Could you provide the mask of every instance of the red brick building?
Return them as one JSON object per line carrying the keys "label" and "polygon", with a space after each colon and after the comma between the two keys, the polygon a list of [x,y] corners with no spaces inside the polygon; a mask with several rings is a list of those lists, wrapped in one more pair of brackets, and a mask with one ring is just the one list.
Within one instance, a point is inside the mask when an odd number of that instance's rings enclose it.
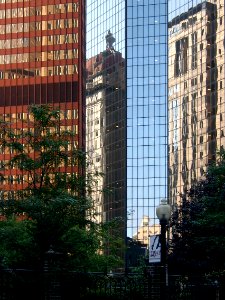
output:
{"label": "red brick building", "polygon": [[[76,148],[84,149],[84,91],[85,49],[85,0],[51,0],[45,1],[39,0],[33,1],[23,0],[1,0],[0,5],[0,119],[10,122],[17,128],[23,128],[29,118],[27,109],[30,104],[44,104],[48,103],[60,108],[62,112],[62,123],[65,128],[71,130],[76,134],[73,142]],[[20,187],[24,180],[17,170],[9,170],[4,173],[5,178],[1,181],[0,185],[10,192]],[[13,153],[4,153],[0,148],[0,169]]]}

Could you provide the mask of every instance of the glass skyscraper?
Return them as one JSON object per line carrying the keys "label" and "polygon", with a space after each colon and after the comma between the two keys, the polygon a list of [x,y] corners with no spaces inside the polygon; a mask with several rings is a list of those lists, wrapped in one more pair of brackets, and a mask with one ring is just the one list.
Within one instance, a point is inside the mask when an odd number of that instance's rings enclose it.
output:
{"label": "glass skyscraper", "polygon": [[[114,89],[118,88],[123,90],[119,97],[123,104],[122,114],[115,110],[110,122],[116,126],[119,120],[123,120],[121,142],[124,136],[124,143],[118,145],[123,163],[111,168],[114,173],[110,187],[116,189],[116,178],[121,179],[120,183],[124,190],[119,197],[121,205],[115,210],[117,196],[111,198],[111,204],[109,208],[102,206],[100,210],[103,216],[110,216],[107,211],[109,209],[115,212],[112,216],[122,216],[125,221],[125,236],[131,239],[140,241],[144,245],[148,245],[148,236],[159,232],[158,223],[155,217],[155,208],[159,203],[161,198],[167,198],[169,203],[174,206],[179,205],[181,195],[186,193],[191,186],[203,176],[207,165],[216,159],[216,152],[225,146],[224,122],[225,116],[224,99],[224,0],[212,0],[208,1],[194,0],[165,1],[143,0],[119,0],[115,1],[93,0],[87,0],[87,55],[88,63],[107,48],[105,37],[109,29],[113,36],[113,51],[120,53],[123,59],[123,67],[115,67],[114,71],[119,81],[124,81],[121,87],[115,85]],[[108,162],[103,159],[102,165],[107,177]],[[113,105],[118,99],[115,93],[111,100]],[[102,124],[103,133],[105,134],[104,124]],[[103,149],[109,145],[103,143]],[[101,200],[104,205],[104,195]],[[107,114],[104,119],[107,123]],[[102,90],[107,87],[102,85]],[[123,173],[123,177],[118,176]]]}
{"label": "glass skyscraper", "polygon": [[[147,246],[149,235],[158,233],[159,228],[157,219],[155,215],[155,208],[160,202],[161,198],[167,198],[167,22],[167,0],[87,0],[87,72],[88,76],[87,103],[87,148],[97,168],[105,174],[99,184],[103,189],[108,187],[112,194],[97,196],[99,210],[102,220],[114,217],[122,217],[124,221],[124,238],[131,240],[136,240]],[[109,32],[112,36],[111,43],[106,39]],[[111,84],[109,78],[114,78]]]}

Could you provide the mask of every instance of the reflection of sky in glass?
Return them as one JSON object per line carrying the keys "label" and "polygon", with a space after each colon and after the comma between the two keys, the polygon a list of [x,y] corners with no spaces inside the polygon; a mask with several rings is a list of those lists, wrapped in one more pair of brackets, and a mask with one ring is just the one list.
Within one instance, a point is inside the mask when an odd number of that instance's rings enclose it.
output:
{"label": "reflection of sky in glass", "polygon": [[133,1],[133,6],[128,0],[127,21],[127,131],[127,177],[128,196],[127,207],[131,214],[128,218],[128,236],[132,236],[136,233],[135,230],[140,225],[140,221],[144,215],[151,217],[151,224],[158,223],[155,217],[155,208],[159,203],[161,198],[167,197],[167,98],[167,4],[165,0],[156,1],[152,0],[144,0],[142,1]]}
{"label": "reflection of sky in glass", "polygon": [[120,52],[123,53],[123,57],[125,57],[125,44],[124,46],[125,38],[125,0],[100,0],[102,1],[94,0],[87,0],[87,32],[86,30],[87,36],[87,47],[86,45],[87,50],[86,54],[88,58],[98,54],[104,50],[106,46],[105,40],[105,36],[109,29],[113,34],[116,39],[114,46],[115,49]]}
{"label": "reflection of sky in glass", "polygon": [[169,21],[173,18],[187,11],[191,8],[196,6],[198,3],[205,2],[202,0],[169,0],[168,3],[168,9],[169,17]]}
{"label": "reflection of sky in glass", "polygon": [[[105,50],[105,36],[109,28],[116,39],[114,46],[116,51],[120,51],[127,60],[127,175],[127,198],[128,220],[128,236],[132,237],[136,232],[143,216],[150,216],[151,224],[158,223],[155,213],[155,208],[159,203],[161,198],[167,197],[167,82],[167,0],[87,0],[87,59]],[[125,29],[127,35],[127,49],[125,49]],[[127,16],[127,28],[125,28],[125,15]],[[125,14],[125,2],[128,10]]]}

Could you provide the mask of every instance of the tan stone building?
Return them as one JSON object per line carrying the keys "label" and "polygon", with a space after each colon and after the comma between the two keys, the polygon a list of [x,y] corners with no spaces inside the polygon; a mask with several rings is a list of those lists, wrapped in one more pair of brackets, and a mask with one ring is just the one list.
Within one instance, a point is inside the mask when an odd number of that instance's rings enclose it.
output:
{"label": "tan stone building", "polygon": [[96,187],[93,191],[93,198],[96,206],[97,212],[96,220],[100,222],[103,221],[109,221],[116,217],[124,218],[126,212],[125,208],[126,204],[126,179],[125,175],[126,165],[126,142],[125,137],[126,133],[125,94],[125,79],[124,75],[125,69],[125,61],[121,53],[115,50],[113,46],[115,39],[110,32],[106,36],[106,49],[95,56],[87,60],[86,67],[87,73],[86,108],[86,148],[90,159],[93,164],[90,166],[89,171],[97,171],[100,175],[96,183]]}
{"label": "tan stone building", "polygon": [[160,225],[158,224],[153,224],[148,216],[143,216],[141,223],[138,229],[138,231],[133,237],[134,240],[141,242],[142,245],[148,246],[149,244],[149,238],[150,236],[160,234]]}
{"label": "tan stone building", "polygon": [[169,23],[168,30],[169,53],[168,60],[168,85],[169,135],[168,139],[169,145],[169,199],[172,204],[179,203],[180,195],[186,192],[197,180],[203,176],[206,169],[206,165],[216,158],[216,152],[225,144],[224,133],[225,107],[224,88],[224,1],[211,1],[212,3],[206,1],[173,18]]}

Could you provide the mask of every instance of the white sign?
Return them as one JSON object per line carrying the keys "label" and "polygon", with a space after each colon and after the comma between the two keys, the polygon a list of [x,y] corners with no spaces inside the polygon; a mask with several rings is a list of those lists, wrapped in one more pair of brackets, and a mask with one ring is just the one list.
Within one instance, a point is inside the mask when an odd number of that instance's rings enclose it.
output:
{"label": "white sign", "polygon": [[161,244],[159,239],[160,235],[152,235],[154,236],[150,236],[149,241],[149,263],[153,263],[160,262],[161,260]]}

